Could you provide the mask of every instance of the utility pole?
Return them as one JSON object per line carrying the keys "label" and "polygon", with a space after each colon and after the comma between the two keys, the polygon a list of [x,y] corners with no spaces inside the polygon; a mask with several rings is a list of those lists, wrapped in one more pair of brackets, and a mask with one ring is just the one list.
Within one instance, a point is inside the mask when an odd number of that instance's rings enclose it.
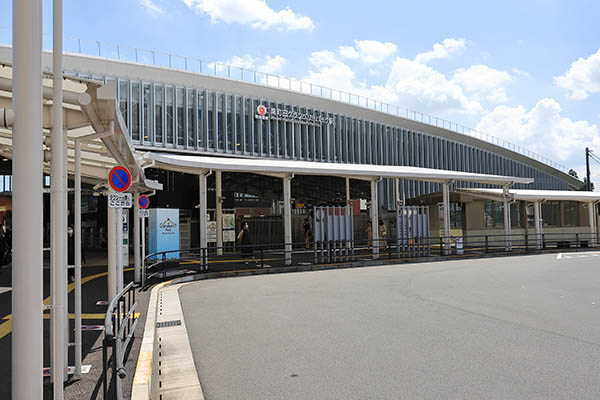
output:
{"label": "utility pole", "polygon": [[586,189],[587,191],[591,191],[590,172],[589,160],[591,151],[590,150],[590,149],[586,147],[585,152],[586,150]]}

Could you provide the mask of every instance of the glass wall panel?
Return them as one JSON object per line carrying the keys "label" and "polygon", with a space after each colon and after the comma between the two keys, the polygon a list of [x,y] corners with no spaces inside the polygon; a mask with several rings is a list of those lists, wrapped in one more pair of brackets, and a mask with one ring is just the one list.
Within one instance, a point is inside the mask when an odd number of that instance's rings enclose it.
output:
{"label": "glass wall panel", "polygon": [[137,82],[133,82],[132,85],[131,113],[131,134],[133,140],[140,140],[140,84]]}
{"label": "glass wall panel", "polygon": [[245,101],[245,115],[244,113],[245,121],[245,133],[244,131],[246,146],[245,150],[248,154],[252,152],[252,140],[251,135],[254,117],[253,113],[254,109],[252,106],[250,99],[246,98]]}
{"label": "glass wall panel", "polygon": [[224,150],[224,141],[225,133],[223,123],[223,118],[224,118],[223,114],[224,98],[223,94],[219,93],[217,96],[217,132],[218,150]]}
{"label": "glass wall panel", "polygon": [[560,226],[560,203],[557,201],[548,201],[541,204],[542,212],[543,226]]}
{"label": "glass wall panel", "polygon": [[208,134],[208,138],[207,149],[214,149],[214,107],[215,95],[213,92],[209,92],[207,102],[207,114]]}
{"label": "glass wall panel", "polygon": [[184,145],[185,131],[185,123],[184,104],[185,92],[184,88],[177,88],[177,145],[182,146]]}
{"label": "glass wall panel", "polygon": [[163,86],[155,86],[154,104],[155,104],[154,118],[155,122],[155,139],[156,143],[163,143],[163,97],[164,91]]}
{"label": "glass wall panel", "polygon": [[[272,154],[270,152],[272,144],[270,138],[270,124],[268,120],[260,120],[261,130],[261,136],[262,148],[261,150],[262,154],[268,155]],[[269,104],[266,102],[262,102],[261,100],[261,104]]]}
{"label": "glass wall panel", "polygon": [[[286,155],[286,123],[282,121],[278,121],[278,153],[280,157],[285,157]],[[278,104],[277,107],[279,109],[284,109],[284,106],[282,104]]]}
{"label": "glass wall panel", "polygon": [[484,206],[484,223],[485,227],[490,228],[503,228],[504,224],[503,219],[503,203],[495,201],[486,200]]}
{"label": "glass wall panel", "polygon": [[119,81],[119,103],[120,111],[126,124],[130,125],[129,124],[128,112],[129,106],[128,108],[129,90],[129,81]]}
{"label": "glass wall panel", "polygon": [[144,141],[152,141],[151,122],[152,122],[151,117],[151,84],[144,84],[143,87],[143,135]]}
{"label": "glass wall panel", "polygon": [[195,133],[196,129],[195,120],[195,95],[193,90],[188,90],[187,95],[187,146],[194,148],[195,144]]}
{"label": "glass wall panel", "polygon": [[[312,125],[308,125],[307,129],[308,141],[307,158],[310,160],[314,160],[314,128],[315,130],[314,125],[310,124]],[[307,110],[307,114],[311,116],[313,115],[313,111],[311,110]]]}
{"label": "glass wall panel", "polygon": [[206,123],[204,113],[205,102],[204,95],[204,91],[200,90],[197,94],[197,108],[198,140],[198,146],[202,148],[206,147],[205,137],[205,133],[204,128]]}
{"label": "glass wall panel", "polygon": [[226,124],[227,138],[227,148],[230,152],[234,150],[234,135],[233,128],[234,130],[232,113],[233,111],[233,100],[234,102],[233,96],[229,95],[227,97]]}
{"label": "glass wall panel", "polygon": [[236,116],[235,117],[235,138],[236,138],[234,151],[238,152],[244,151],[243,150],[242,146],[243,142],[242,140],[241,121],[242,100],[240,97],[236,97],[235,102],[236,107],[235,112]]}
{"label": "glass wall panel", "polygon": [[579,226],[579,217],[580,219],[579,210],[579,202],[571,201],[564,201],[563,204],[563,226]]}
{"label": "glass wall panel", "polygon": [[173,87],[167,87],[166,92],[166,134],[167,144],[174,144],[174,108],[175,98],[174,100],[175,93]]}

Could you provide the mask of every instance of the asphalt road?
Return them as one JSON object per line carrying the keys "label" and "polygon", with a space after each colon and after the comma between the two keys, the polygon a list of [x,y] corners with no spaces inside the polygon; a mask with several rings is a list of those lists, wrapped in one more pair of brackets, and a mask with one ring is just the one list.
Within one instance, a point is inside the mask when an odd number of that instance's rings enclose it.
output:
{"label": "asphalt road", "polygon": [[557,259],[556,254],[336,270],[202,281],[183,286],[180,294],[196,367],[207,399],[594,399],[600,399],[600,256]]}

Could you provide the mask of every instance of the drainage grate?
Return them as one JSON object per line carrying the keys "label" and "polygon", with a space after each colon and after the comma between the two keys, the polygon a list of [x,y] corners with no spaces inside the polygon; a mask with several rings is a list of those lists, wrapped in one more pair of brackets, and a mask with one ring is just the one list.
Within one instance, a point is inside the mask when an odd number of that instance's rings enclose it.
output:
{"label": "drainage grate", "polygon": [[168,327],[177,326],[181,325],[181,320],[173,320],[171,321],[166,321],[157,323],[156,326],[158,328]]}

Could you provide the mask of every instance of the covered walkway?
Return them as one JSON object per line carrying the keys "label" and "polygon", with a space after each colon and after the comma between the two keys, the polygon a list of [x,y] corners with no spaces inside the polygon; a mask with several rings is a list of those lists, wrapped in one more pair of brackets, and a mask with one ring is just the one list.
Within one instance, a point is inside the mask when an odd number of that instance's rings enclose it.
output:
{"label": "covered walkway", "polygon": [[[378,204],[377,197],[378,193],[377,184],[382,178],[394,178],[398,187],[398,179],[406,179],[441,183],[443,188],[444,234],[447,248],[449,248],[450,234],[450,212],[449,202],[450,184],[456,182],[470,182],[502,186],[501,192],[507,193],[509,187],[514,184],[528,184],[534,181],[530,178],[514,177],[403,166],[364,165],[283,160],[193,156],[149,152],[143,155],[149,166],[153,166],[162,169],[198,175],[200,191],[199,196],[200,218],[200,248],[207,248],[207,182],[206,178],[214,172],[216,176],[216,186],[217,208],[216,212],[217,232],[217,249],[222,248],[222,236],[221,199],[222,195],[221,172],[241,172],[278,177],[283,180],[284,222],[284,237],[286,265],[291,263],[292,242],[291,219],[291,179],[296,175],[312,175],[346,177],[346,185],[347,201],[349,201],[349,191],[350,179],[365,180],[371,182],[371,204]],[[378,207],[371,207],[371,219],[373,227],[379,225]],[[379,239],[377,229],[373,229],[373,240],[376,244]],[[377,259],[379,250],[378,246],[373,246],[373,256]],[[505,203],[509,199],[505,194]]]}

